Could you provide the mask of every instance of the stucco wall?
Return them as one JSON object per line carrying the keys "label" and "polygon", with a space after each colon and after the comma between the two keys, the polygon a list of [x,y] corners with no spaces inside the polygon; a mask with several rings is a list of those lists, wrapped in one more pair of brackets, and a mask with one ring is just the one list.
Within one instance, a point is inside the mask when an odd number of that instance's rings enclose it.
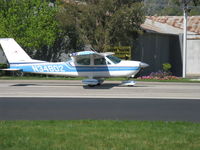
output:
{"label": "stucco wall", "polygon": [[[197,38],[195,40],[192,35],[188,35],[187,46],[187,52],[186,69],[186,76],[189,77],[196,77],[200,78],[200,39]],[[200,34],[199,37],[200,38]]]}

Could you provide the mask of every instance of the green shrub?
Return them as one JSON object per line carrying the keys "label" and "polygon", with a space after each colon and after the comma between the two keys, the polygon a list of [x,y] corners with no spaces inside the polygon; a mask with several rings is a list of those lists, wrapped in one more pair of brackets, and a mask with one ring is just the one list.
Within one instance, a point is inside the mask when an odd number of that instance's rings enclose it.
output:
{"label": "green shrub", "polygon": [[[0,63],[0,69],[2,69],[7,68],[7,64]],[[0,70],[0,76],[1,76],[5,75],[5,71]]]}
{"label": "green shrub", "polygon": [[166,72],[170,72],[169,71],[172,67],[170,63],[165,63],[161,66],[163,66],[163,70]]}
{"label": "green shrub", "polygon": [[7,64],[0,63],[0,69],[2,69],[7,68]]}

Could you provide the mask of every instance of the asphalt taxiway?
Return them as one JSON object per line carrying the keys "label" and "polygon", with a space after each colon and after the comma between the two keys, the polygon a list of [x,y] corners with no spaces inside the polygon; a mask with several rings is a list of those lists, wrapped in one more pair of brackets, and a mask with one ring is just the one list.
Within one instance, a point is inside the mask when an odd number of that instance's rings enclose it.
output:
{"label": "asphalt taxiway", "polygon": [[196,83],[146,82],[139,82],[133,87],[128,87],[120,86],[120,82],[116,81],[107,81],[101,86],[92,87],[82,86],[81,81],[55,80],[0,80],[0,120],[37,120],[66,119],[105,119],[140,120],[152,120],[175,121],[189,121],[200,122],[200,84]]}
{"label": "asphalt taxiway", "polygon": [[81,81],[63,80],[0,80],[0,97],[60,97],[67,98],[65,97],[72,98],[149,98],[180,99],[200,99],[200,83],[184,83],[162,82],[137,82],[134,87],[130,87],[120,86],[120,81],[105,81],[104,85],[92,87],[84,86],[82,85]]}

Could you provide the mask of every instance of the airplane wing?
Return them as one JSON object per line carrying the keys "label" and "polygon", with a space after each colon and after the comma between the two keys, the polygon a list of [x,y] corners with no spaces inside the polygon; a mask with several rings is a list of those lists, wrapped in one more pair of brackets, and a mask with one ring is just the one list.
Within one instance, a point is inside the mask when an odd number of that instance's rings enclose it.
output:
{"label": "airplane wing", "polygon": [[81,56],[90,55],[99,54],[97,52],[91,51],[83,51],[79,52],[76,52],[69,55],[72,57],[76,57]]}
{"label": "airplane wing", "polygon": [[69,55],[72,57],[84,56],[89,55],[94,55],[103,56],[101,57],[111,55],[115,54],[112,52],[100,53],[93,51],[82,51],[80,52],[76,52]]}
{"label": "airplane wing", "polygon": [[82,51],[80,52],[72,53],[70,56],[74,58],[74,60],[75,64],[82,65],[105,65],[107,64],[105,58],[107,56],[112,54],[114,53],[100,53],[93,51]]}

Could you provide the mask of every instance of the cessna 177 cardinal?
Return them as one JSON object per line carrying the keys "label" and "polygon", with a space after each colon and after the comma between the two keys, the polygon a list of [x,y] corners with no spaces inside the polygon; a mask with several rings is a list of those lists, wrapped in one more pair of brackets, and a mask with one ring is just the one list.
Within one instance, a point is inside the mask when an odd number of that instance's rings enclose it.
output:
{"label": "cessna 177 cardinal", "polygon": [[[0,44],[4,52],[9,64],[9,68],[3,70],[16,71],[20,71],[30,73],[42,74],[53,75],[57,75],[75,77],[85,77],[88,78],[82,81],[84,85],[92,86],[99,85],[103,83],[103,78],[114,77],[132,77],[139,72],[140,69],[148,66],[148,64],[138,61],[134,61],[122,60],[112,55],[115,53],[106,52],[108,53],[100,53],[93,51],[83,51],[70,54],[70,59],[65,62],[48,62],[39,60],[31,59],[28,55],[17,43],[14,39],[10,38],[0,38]],[[136,83],[132,81],[128,81],[123,84],[132,85]]]}

